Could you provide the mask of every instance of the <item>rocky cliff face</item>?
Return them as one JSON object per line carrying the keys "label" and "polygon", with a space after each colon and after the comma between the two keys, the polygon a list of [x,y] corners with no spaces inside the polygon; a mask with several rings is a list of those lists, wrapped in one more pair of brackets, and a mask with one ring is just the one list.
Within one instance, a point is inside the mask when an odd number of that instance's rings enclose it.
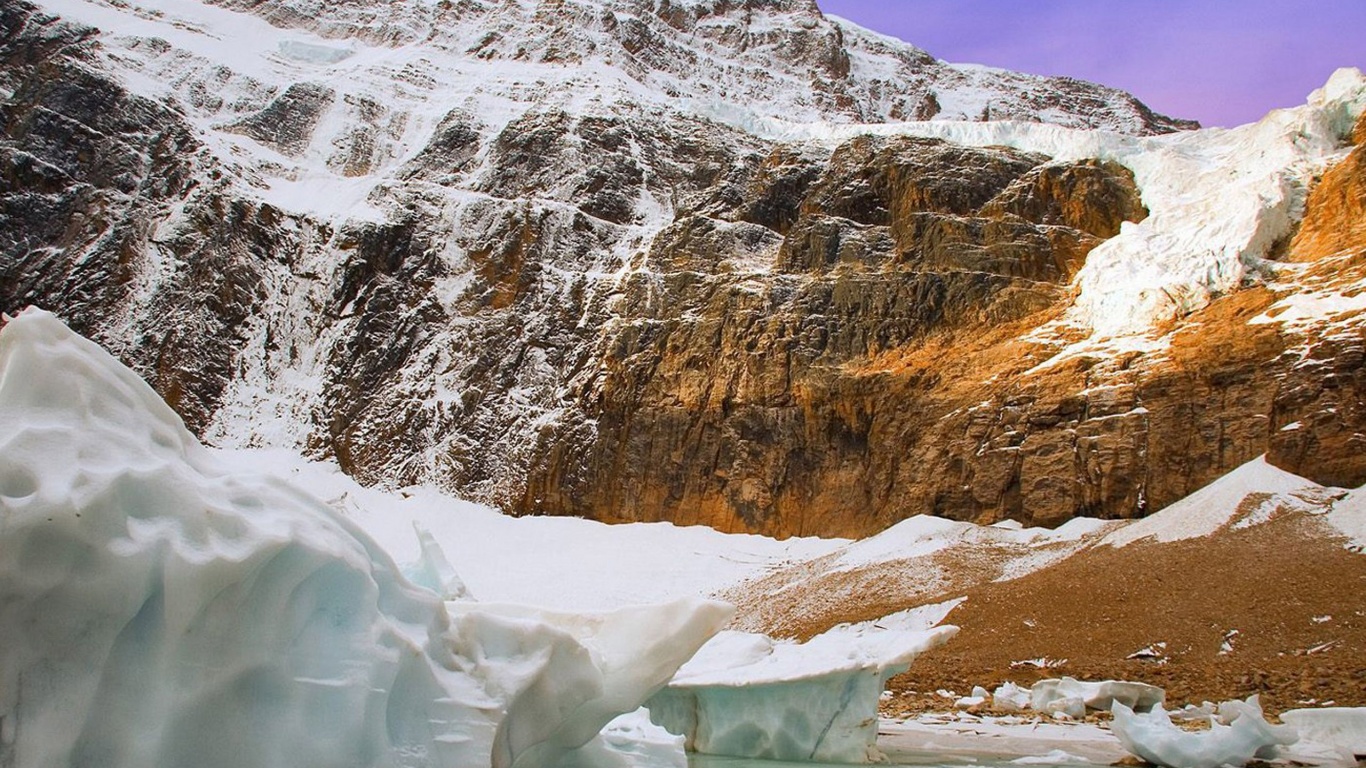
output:
{"label": "rocky cliff face", "polygon": [[896,520],[918,507],[905,496],[921,472],[905,453],[937,415],[925,400],[939,391],[935,372],[919,382],[870,372],[880,358],[1025,321],[1066,298],[1069,281],[1091,248],[1126,219],[1145,215],[1130,174],[1120,167],[1094,162],[1057,165],[1040,156],[899,137],[887,140],[863,138],[842,145],[805,183],[789,183],[778,211],[766,179],[796,176],[788,151],[769,156],[737,188],[721,188],[696,211],[681,216],[653,241],[640,277],[624,286],[636,318],[605,348],[604,371],[586,411],[597,431],[587,453],[572,431],[549,436],[549,459],[530,482],[522,506],[621,519],[659,519],[779,533],[872,526],[875,509]]}
{"label": "rocky cliff face", "polygon": [[[1258,212],[1249,236],[1216,246],[1175,243],[1185,221],[1151,169],[1159,162],[1211,166],[1228,148],[1064,129],[1074,125],[1151,134],[1180,126],[1119,93],[1086,84],[946,65],[917,50],[826,19],[810,1],[409,3],[193,3],[146,0],[115,6],[65,3],[63,19],[25,2],[0,7],[0,309],[41,304],[116,351],[158,388],[196,431],[226,445],[286,445],[331,458],[368,483],[434,482],[513,512],[694,523],[777,534],[864,534],[921,511],[980,521],[1060,522],[1075,515],[1134,516],[1156,509],[1260,453],[1325,482],[1362,482],[1360,280],[1360,150],[1333,167],[1309,196],[1299,168],[1324,168],[1350,133],[1310,115],[1297,148],[1265,178],[1307,222],[1291,245],[1292,219]],[[1100,338],[1078,306],[1104,306],[1106,283],[1083,274],[1128,258],[1116,243],[1193,256],[1151,281],[1163,312],[1140,337]],[[910,118],[942,122],[841,128],[840,121]],[[1232,254],[1238,271],[1198,258],[1205,247]],[[1050,121],[1061,126],[976,122],[984,116]]]}

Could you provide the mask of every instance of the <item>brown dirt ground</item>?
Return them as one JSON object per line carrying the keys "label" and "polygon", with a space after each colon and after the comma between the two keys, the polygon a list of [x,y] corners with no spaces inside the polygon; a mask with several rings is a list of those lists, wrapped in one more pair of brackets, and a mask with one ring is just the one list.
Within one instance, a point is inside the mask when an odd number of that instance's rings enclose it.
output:
{"label": "brown dirt ground", "polygon": [[[942,688],[966,695],[975,684],[991,689],[1008,680],[1027,687],[1039,679],[1068,675],[1087,680],[1126,679],[1161,686],[1173,705],[1260,694],[1269,713],[1331,700],[1340,706],[1366,706],[1366,556],[1352,552],[1322,520],[1296,513],[1242,530],[1225,529],[1209,537],[1169,543],[1142,541],[1123,548],[1093,547],[1014,581],[965,584],[956,578],[940,585],[948,591],[906,590],[901,602],[885,590],[868,600],[824,600],[823,589],[843,587],[813,579],[785,592],[782,602],[800,601],[804,591],[815,608],[778,633],[806,637],[842,621],[861,620],[904,608],[964,595],[969,598],[946,619],[962,629],[948,645],[919,657],[909,672],[893,679],[886,714],[903,715],[950,708],[953,703],[933,693]],[[1132,653],[1156,642],[1166,642],[1167,663],[1125,659]],[[1013,661],[1037,658],[1067,659],[1065,666],[1047,671],[1010,667]],[[1237,629],[1231,654],[1218,653],[1226,632]]]}

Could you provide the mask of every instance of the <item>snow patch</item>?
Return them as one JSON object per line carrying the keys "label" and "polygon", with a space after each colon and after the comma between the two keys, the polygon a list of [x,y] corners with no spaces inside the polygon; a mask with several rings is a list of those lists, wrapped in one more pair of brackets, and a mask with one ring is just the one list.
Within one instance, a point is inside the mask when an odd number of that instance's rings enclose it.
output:
{"label": "snow patch", "polygon": [[1366,488],[1360,488],[1351,492],[1334,504],[1332,508],[1325,516],[1326,521],[1349,540],[1351,546],[1358,551],[1366,551]]}
{"label": "snow patch", "polygon": [[1172,542],[1210,535],[1232,523],[1243,500],[1254,493],[1277,496],[1283,502],[1306,508],[1315,506],[1301,497],[1319,498],[1324,487],[1271,465],[1262,456],[1225,475],[1200,490],[1148,517],[1113,531],[1101,539],[1100,543],[1122,548],[1139,540],[1150,539],[1159,542]]}

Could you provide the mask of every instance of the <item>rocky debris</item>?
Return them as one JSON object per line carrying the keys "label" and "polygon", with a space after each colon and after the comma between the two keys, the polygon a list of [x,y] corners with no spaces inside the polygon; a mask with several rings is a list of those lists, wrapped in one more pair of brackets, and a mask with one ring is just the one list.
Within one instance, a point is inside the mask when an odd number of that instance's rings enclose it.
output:
{"label": "rocky debris", "polygon": [[[1258,694],[1271,712],[1332,700],[1345,707],[1366,704],[1366,675],[1355,662],[1366,647],[1366,603],[1355,597],[1344,599],[1343,585],[1366,578],[1366,558],[1347,550],[1312,519],[1292,516],[1262,525],[1181,542],[1132,544],[1123,548],[1098,547],[1011,582],[988,583],[964,591],[969,598],[946,619],[962,628],[952,644],[927,654],[910,672],[892,681],[893,691],[924,691],[1012,681],[1025,685],[1056,673],[1009,667],[1012,660],[1041,655],[1069,658],[1067,673],[1081,679],[1120,679],[1142,682],[1164,689],[1170,702],[1213,700]],[[1169,662],[1161,666],[1125,658],[1136,648],[1150,644],[1155,636],[1166,639]],[[1238,645],[1231,654],[1219,654],[1224,631],[1240,629]],[[833,623],[858,618],[862,611],[847,605],[848,611],[825,618]],[[1331,650],[1310,657],[1304,653],[1328,639],[1340,641]],[[886,610],[896,603],[878,602],[870,611]],[[1327,626],[1313,620],[1325,614],[1335,617]]]}

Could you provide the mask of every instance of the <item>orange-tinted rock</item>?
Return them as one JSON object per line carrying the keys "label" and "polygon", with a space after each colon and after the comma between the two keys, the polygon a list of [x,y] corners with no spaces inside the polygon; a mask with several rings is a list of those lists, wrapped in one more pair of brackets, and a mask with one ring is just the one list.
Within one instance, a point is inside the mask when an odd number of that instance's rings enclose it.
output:
{"label": "orange-tinted rock", "polygon": [[[1347,313],[1326,327],[1311,328],[1293,335],[1297,354],[1285,374],[1279,378],[1270,426],[1269,462],[1324,484],[1353,487],[1366,483],[1366,326]],[[1299,277],[1300,282],[1330,299],[1359,297],[1366,288],[1366,115],[1357,124],[1354,134],[1355,149],[1341,162],[1328,170],[1310,194],[1302,227],[1290,248],[1289,259],[1298,262],[1312,262]]]}
{"label": "orange-tinted rock", "polygon": [[1351,250],[1366,250],[1366,116],[1358,122],[1354,136],[1356,147],[1347,158],[1327,171],[1311,193],[1302,227],[1291,245],[1291,258],[1297,261],[1310,261]]}
{"label": "orange-tinted rock", "polygon": [[[994,518],[1034,514],[1059,522],[1085,509],[1133,507],[1142,485],[1113,481],[1132,460],[1140,429],[1121,421],[1086,424],[1079,433],[1040,434],[1027,452],[1015,440],[1040,413],[1023,399],[1004,408],[1021,429],[998,429],[999,413],[986,417],[969,409],[1006,388],[999,376],[1017,376],[1033,364],[1015,338],[1067,301],[1071,277],[1100,238],[1065,223],[1072,220],[1103,232],[1125,217],[1143,214],[1130,176],[1115,165],[1054,166],[1035,174],[1048,158],[999,149],[975,150],[931,140],[864,137],[839,148],[815,179],[796,172],[797,159],[781,152],[770,154],[743,192],[722,190],[656,238],[649,255],[649,270],[625,290],[642,318],[621,332],[608,351],[608,373],[595,393],[594,437],[585,451],[554,448],[519,506],[525,511],[579,514],[611,520],[657,520],[777,534],[866,534],[911,514],[935,509],[953,517]],[[744,278],[744,254],[776,254],[776,270]],[[1069,179],[1087,201],[1067,199]],[[769,202],[759,207],[745,198],[751,190]],[[1059,408],[1070,418],[1082,412],[1068,404]],[[1078,473],[1104,476],[1089,485]],[[1085,386],[1069,373],[1066,386]]]}
{"label": "orange-tinted rock", "polygon": [[[757,227],[743,198],[700,207],[710,215],[681,218],[654,243],[649,260],[660,269],[634,289],[647,318],[615,340],[594,413],[596,432],[588,451],[557,450],[531,484],[522,509],[590,515],[610,520],[663,520],[774,534],[868,535],[913,514],[929,513],[986,523],[1007,518],[1052,526],[1077,516],[1135,517],[1160,509],[1265,452],[1278,465],[1327,483],[1365,483],[1361,334],[1306,344],[1294,328],[1248,321],[1272,311],[1279,294],[1262,287],[1237,292],[1184,319],[1158,352],[1083,356],[1042,366],[1056,349],[1019,340],[1063,310],[1070,300],[1068,282],[1093,246],[1144,213],[1131,179],[1122,169],[1102,163],[1050,164],[1047,159],[999,150],[975,151],[920,140],[863,138],[837,150],[818,178],[787,182],[770,229]],[[1344,285],[1366,278],[1366,268],[1337,256],[1291,276]],[[776,248],[778,273],[741,277],[722,255]],[[775,154],[764,162],[786,179],[795,180],[796,159]],[[1314,193],[1310,219],[1324,221],[1324,192]]]}

